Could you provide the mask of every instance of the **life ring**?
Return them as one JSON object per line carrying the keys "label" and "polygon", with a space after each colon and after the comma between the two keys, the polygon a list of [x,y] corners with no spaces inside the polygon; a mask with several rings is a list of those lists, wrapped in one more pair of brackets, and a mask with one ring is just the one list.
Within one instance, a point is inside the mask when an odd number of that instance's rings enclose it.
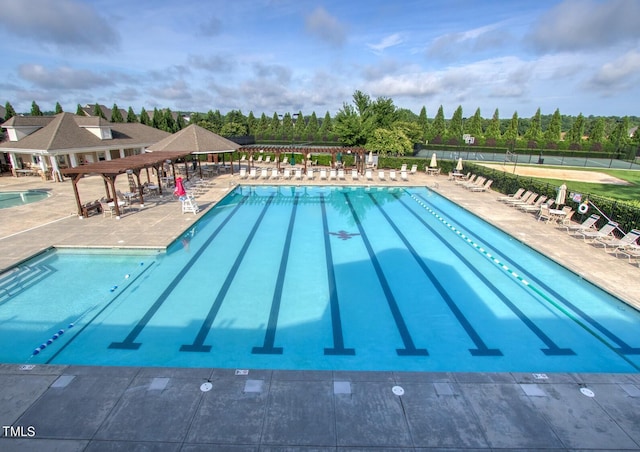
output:
{"label": "life ring", "polygon": [[584,202],[580,204],[578,208],[578,212],[581,214],[585,214],[588,211],[589,207],[588,203],[586,202]]}

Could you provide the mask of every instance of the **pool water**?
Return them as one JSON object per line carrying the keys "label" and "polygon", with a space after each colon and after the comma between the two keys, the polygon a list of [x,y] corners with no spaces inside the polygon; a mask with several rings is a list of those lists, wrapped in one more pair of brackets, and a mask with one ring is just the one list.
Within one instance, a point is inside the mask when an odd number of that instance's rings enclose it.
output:
{"label": "pool water", "polygon": [[47,252],[0,276],[0,342],[7,345],[0,350],[0,362],[111,365],[332,370],[487,371],[542,372],[638,372],[640,368],[640,313],[427,188],[275,187],[239,186],[165,251],[101,252],[97,250]]}
{"label": "pool water", "polygon": [[46,191],[36,190],[30,190],[26,191],[18,191],[0,192],[0,209],[14,207],[40,201],[47,198],[49,195]]}

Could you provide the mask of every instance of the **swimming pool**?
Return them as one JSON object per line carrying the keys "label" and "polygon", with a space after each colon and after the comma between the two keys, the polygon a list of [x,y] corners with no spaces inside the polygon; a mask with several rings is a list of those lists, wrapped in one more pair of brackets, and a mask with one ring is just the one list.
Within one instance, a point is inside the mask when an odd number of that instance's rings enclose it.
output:
{"label": "swimming pool", "polygon": [[570,372],[638,372],[640,364],[640,313],[426,188],[298,187],[241,186],[235,189],[164,252],[152,251],[54,251],[42,254],[0,277],[0,342],[10,346],[0,350],[0,362],[193,367],[360,370]]}
{"label": "swimming pool", "polygon": [[49,195],[46,191],[40,190],[28,190],[24,191],[14,191],[0,192],[0,209],[14,207],[39,201],[46,199]]}

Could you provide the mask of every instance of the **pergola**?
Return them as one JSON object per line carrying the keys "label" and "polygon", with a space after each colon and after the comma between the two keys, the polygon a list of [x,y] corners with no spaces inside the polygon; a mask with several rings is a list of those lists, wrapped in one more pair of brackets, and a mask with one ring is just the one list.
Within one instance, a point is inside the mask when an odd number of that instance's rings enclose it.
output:
{"label": "pergola", "polygon": [[239,152],[246,152],[250,155],[249,166],[254,162],[253,155],[259,152],[275,153],[276,157],[276,164],[278,169],[280,169],[280,160],[281,155],[292,154],[303,154],[304,171],[307,167],[307,156],[310,154],[331,154],[331,160],[332,166],[335,165],[338,154],[352,154],[358,156],[356,160],[356,167],[359,172],[363,172],[365,163],[365,153],[367,152],[364,148],[354,147],[328,146],[328,147],[296,145],[283,145],[279,146],[273,145],[269,146],[255,145],[251,145],[240,148]]}
{"label": "pergola", "polygon": [[[98,174],[103,178],[105,185],[106,197],[117,201],[115,184],[116,176],[124,173],[135,174],[139,193],[140,203],[144,204],[142,185],[140,181],[140,171],[146,170],[147,179],[150,183],[149,168],[155,168],[158,188],[161,194],[162,186],[160,176],[164,164],[169,163],[173,166],[176,160],[183,158],[192,152],[184,149],[184,151],[167,151],[152,153],[145,153],[117,159],[87,164],[61,170],[63,174],[72,178],[74,193],[77,204],[79,217],[83,217],[83,205],[81,201],[77,185],[80,180],[86,175]],[[117,202],[114,202],[117,219],[120,217],[120,210]],[[189,164],[185,161],[185,167]]]}

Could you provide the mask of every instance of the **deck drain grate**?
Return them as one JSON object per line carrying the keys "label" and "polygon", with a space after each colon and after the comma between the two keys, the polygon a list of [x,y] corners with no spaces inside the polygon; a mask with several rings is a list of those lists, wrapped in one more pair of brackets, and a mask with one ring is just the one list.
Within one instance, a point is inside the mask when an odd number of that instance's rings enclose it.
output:
{"label": "deck drain grate", "polygon": [[351,388],[351,383],[348,381],[334,381],[333,384],[333,388],[334,394],[346,394],[350,395],[352,393]]}

